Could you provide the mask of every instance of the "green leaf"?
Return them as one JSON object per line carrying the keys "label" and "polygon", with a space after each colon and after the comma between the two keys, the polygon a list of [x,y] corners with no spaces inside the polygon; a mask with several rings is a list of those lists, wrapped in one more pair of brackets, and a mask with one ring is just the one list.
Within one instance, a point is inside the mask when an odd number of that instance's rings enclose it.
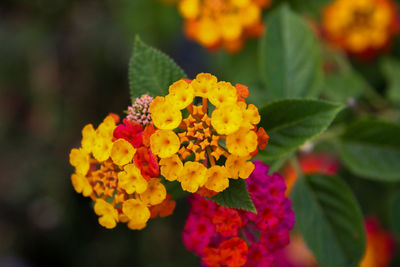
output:
{"label": "green leaf", "polygon": [[365,233],[362,214],[354,196],[344,181],[338,177],[331,177],[320,175],[300,177],[291,195],[296,216],[296,225],[302,234],[305,241],[314,254],[321,266],[327,267],[348,266],[357,266],[364,253],[365,247]]}
{"label": "green leaf", "polygon": [[365,90],[368,85],[361,76],[354,72],[350,72],[346,73],[336,73],[329,75],[325,77],[323,94],[329,99],[333,101],[347,102],[351,99],[358,98]]}
{"label": "green leaf", "polygon": [[219,205],[231,208],[239,209],[257,213],[256,209],[252,201],[248,192],[246,183],[243,179],[239,179],[235,180],[234,179],[230,179],[229,187],[215,196],[210,199],[215,202]]}
{"label": "green leaf", "polygon": [[186,78],[186,75],[182,69],[168,56],[156,49],[149,46],[142,42],[140,38],[137,35],[135,42],[134,52],[130,60],[129,69],[129,79],[131,98],[133,99],[141,95],[146,93],[152,96],[163,96],[167,94],[169,86],[174,82],[182,78]]}
{"label": "green leaf", "polygon": [[303,19],[294,13],[285,5],[270,15],[267,20],[268,30],[260,41],[260,72],[261,78],[273,99],[280,99],[290,97],[299,97],[316,96],[321,88],[322,78],[322,64],[320,47],[310,28],[306,24]]}
{"label": "green leaf", "polygon": [[400,191],[398,191],[393,200],[391,207],[391,219],[392,225],[394,232],[397,236],[397,237],[400,241]]}
{"label": "green leaf", "polygon": [[382,65],[381,65],[383,73],[387,81],[388,85],[388,89],[387,94],[388,98],[392,100],[393,102],[400,103],[400,62],[389,58],[386,58],[386,59],[382,61]]}
{"label": "green leaf", "polygon": [[337,114],[342,109],[342,105],[330,103],[325,101],[300,99],[286,99],[270,103],[259,109],[260,114],[262,118],[260,124],[266,131],[270,137],[268,146],[265,150],[260,152],[260,157],[267,160],[279,158],[301,146],[308,140],[318,135],[326,129],[331,123]]}
{"label": "green leaf", "polygon": [[400,126],[392,123],[369,119],[365,119],[355,122],[349,126],[341,137],[340,150],[341,157],[345,165],[355,174],[367,178],[384,181],[400,181]]}

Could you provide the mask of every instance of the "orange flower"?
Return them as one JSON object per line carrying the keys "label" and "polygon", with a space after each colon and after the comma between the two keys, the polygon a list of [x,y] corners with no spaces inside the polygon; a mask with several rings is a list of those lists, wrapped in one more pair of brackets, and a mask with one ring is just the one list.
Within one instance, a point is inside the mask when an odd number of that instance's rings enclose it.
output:
{"label": "orange flower", "polygon": [[336,0],[329,4],[323,11],[323,17],[322,26],[327,39],[334,45],[352,54],[357,55],[363,58],[371,57],[381,50],[387,47],[390,43],[392,38],[400,30],[396,6],[393,0]]}
{"label": "orange flower", "polygon": [[257,37],[261,35],[264,28],[262,20],[262,10],[270,5],[271,0],[183,0],[179,0],[178,5],[179,10],[185,21],[184,27],[186,36],[198,42],[209,49],[214,49],[219,47],[223,47],[231,52],[236,52],[242,48],[244,40],[253,36]]}

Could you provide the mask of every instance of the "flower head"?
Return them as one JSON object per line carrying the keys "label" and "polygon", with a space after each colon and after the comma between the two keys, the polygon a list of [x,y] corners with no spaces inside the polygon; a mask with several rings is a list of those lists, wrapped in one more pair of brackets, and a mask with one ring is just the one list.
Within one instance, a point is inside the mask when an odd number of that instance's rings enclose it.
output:
{"label": "flower head", "polygon": [[336,46],[345,50],[352,54],[358,55],[362,57],[370,57],[389,45],[392,38],[400,29],[399,19],[396,13],[396,4],[391,0],[355,0],[351,1],[345,0],[335,0],[326,7],[323,13],[323,29],[328,40]]}
{"label": "flower head", "polygon": [[150,137],[155,131],[154,127],[150,124],[143,129],[143,125],[124,119],[123,123],[116,125],[120,118],[115,115],[108,115],[96,130],[91,124],[85,126],[82,131],[82,147],[72,149],[70,155],[70,164],[75,167],[75,172],[71,177],[71,181],[76,192],[90,198],[95,202],[94,209],[99,218],[99,223],[106,228],[114,228],[118,222],[125,222],[130,229],[140,229],[144,228],[151,215],[151,208],[165,207],[165,211],[160,209],[157,213],[161,216],[166,216],[172,213],[176,203],[168,199],[164,185],[160,183],[158,159],[152,152],[150,146]]}
{"label": "flower head", "polygon": [[185,20],[185,32],[188,37],[198,42],[207,48],[224,47],[229,51],[235,52],[241,48],[245,39],[249,37],[261,35],[264,27],[261,15],[262,9],[270,4],[271,0],[225,0],[221,1],[211,0],[178,0],[179,11]]}
{"label": "flower head", "polygon": [[285,195],[285,185],[283,177],[278,174],[268,175],[268,167],[257,160],[254,165],[255,169],[246,181],[251,198],[257,208],[257,214],[219,206],[210,200],[205,199],[197,195],[190,197],[191,209],[183,233],[183,240],[187,249],[192,251],[201,257],[203,266],[254,266],[269,267],[274,263],[275,253],[289,243],[289,232],[293,227],[295,220],[290,200]]}
{"label": "flower head", "polygon": [[[217,193],[226,189],[229,185],[229,177],[234,179],[241,178],[246,179],[254,169],[254,165],[249,160],[259,147],[265,148],[268,137],[264,130],[257,129],[256,124],[260,122],[259,110],[253,105],[247,105],[242,97],[248,96],[248,88],[242,85],[234,86],[227,82],[218,81],[216,77],[207,73],[201,73],[193,80],[179,80],[170,86],[168,95],[164,97],[156,97],[150,107],[151,116],[157,131],[150,137],[150,144],[152,152],[160,157],[161,173],[168,181],[178,180],[181,184],[183,189],[193,193],[199,190],[210,190]],[[181,110],[185,110],[189,113],[186,118],[182,118]]]}
{"label": "flower head", "polygon": [[141,98],[136,98],[134,102],[131,107],[130,105],[128,108],[128,112],[127,119],[132,122],[140,124],[145,126],[152,123],[152,122],[149,109],[151,102],[152,104],[153,98],[150,96],[145,94],[140,97]]}

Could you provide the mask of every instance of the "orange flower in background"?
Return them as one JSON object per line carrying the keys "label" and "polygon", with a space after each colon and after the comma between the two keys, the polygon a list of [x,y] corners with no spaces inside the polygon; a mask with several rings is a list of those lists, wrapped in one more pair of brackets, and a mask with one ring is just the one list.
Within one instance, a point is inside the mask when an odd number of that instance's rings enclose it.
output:
{"label": "orange flower in background", "polygon": [[[339,169],[339,164],[338,160],[334,157],[330,155],[322,153],[310,153],[306,154],[303,154],[298,157],[298,161],[301,169],[304,174],[314,174],[335,175]],[[284,168],[282,173],[285,178],[285,183],[286,181],[287,187],[286,194],[290,195],[291,191],[293,188],[298,178],[298,174],[293,166],[288,163]]]}
{"label": "orange flower in background", "polygon": [[399,32],[399,18],[397,12],[397,7],[393,0],[335,0],[324,9],[323,14],[322,26],[326,38],[334,45],[352,54],[365,58],[371,57],[383,49],[387,48],[390,44],[393,36]]}
{"label": "orange flower in background", "polygon": [[[395,250],[395,243],[393,235],[381,227],[378,220],[374,217],[365,219],[365,223],[367,240],[366,250],[364,256],[359,265],[359,267],[386,267],[390,266]],[[290,244],[283,250],[279,252],[276,257],[275,267],[314,267],[319,266],[314,256],[307,246],[302,237],[298,232],[295,232],[291,238]]]}
{"label": "orange flower in background", "polygon": [[366,219],[365,223],[366,227],[367,239],[367,245],[365,254],[360,264],[360,267],[385,267],[389,266],[394,255],[395,247],[395,241],[393,235],[389,232],[382,228],[377,219],[373,217]]}
{"label": "orange flower in background", "polygon": [[210,48],[225,47],[228,51],[235,52],[241,49],[245,39],[249,37],[256,37],[261,35],[264,29],[264,25],[262,21],[262,10],[271,4],[271,0],[179,0],[178,4],[179,10],[185,20],[185,32],[188,38],[195,40],[205,47]]}

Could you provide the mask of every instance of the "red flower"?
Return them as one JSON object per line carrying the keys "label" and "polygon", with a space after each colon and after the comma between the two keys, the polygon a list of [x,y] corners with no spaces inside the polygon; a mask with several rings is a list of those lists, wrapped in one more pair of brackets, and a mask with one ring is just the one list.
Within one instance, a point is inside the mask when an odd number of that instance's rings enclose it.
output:
{"label": "red flower", "polygon": [[219,247],[220,249],[221,261],[222,265],[224,265],[230,267],[235,267],[242,266],[247,262],[248,247],[245,241],[238,237],[234,237],[221,243]]}
{"label": "red flower", "polygon": [[158,177],[159,175],[159,167],[157,158],[151,151],[151,150],[145,147],[141,147],[139,148],[138,148],[134,156],[134,160],[136,165],[141,171],[142,175],[147,179],[149,179],[153,177]]}
{"label": "red flower", "polygon": [[114,137],[118,139],[118,138],[122,138],[126,140],[131,143],[133,147],[137,148],[141,146],[143,144],[142,139],[142,135],[143,129],[142,125],[130,121],[124,118],[123,123],[124,124],[119,124],[115,130],[114,131]]}

